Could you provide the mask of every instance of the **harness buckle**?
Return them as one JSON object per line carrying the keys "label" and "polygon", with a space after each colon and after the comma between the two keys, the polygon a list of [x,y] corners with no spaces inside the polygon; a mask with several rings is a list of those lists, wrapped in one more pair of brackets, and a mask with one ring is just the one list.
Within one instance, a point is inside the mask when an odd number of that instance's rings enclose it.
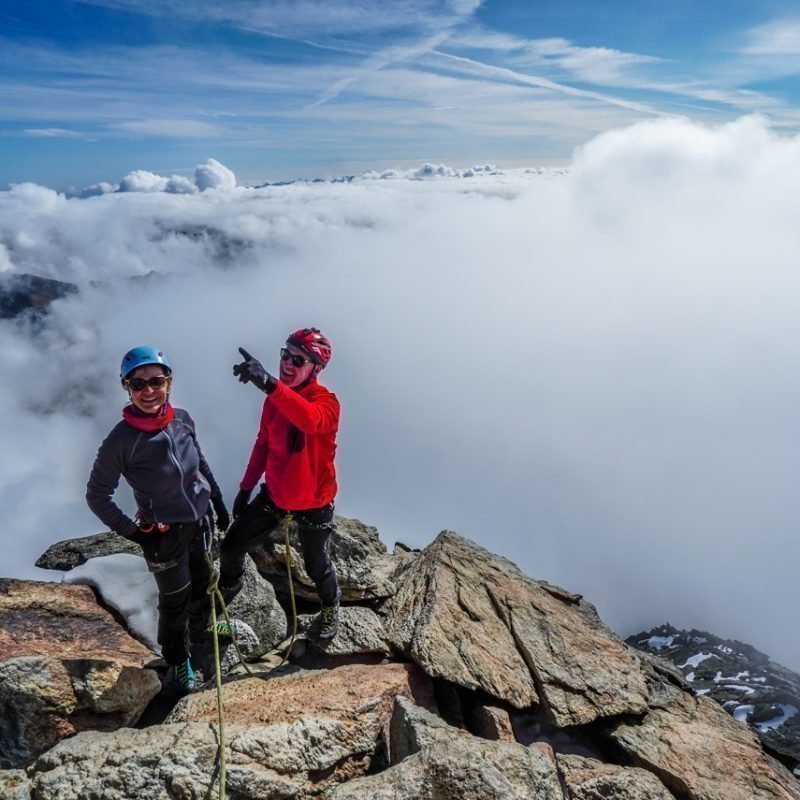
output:
{"label": "harness buckle", "polygon": [[170,525],[166,523],[162,523],[148,522],[138,510],[135,519],[136,525],[142,533],[148,534],[156,530],[160,533],[167,533],[170,529]]}

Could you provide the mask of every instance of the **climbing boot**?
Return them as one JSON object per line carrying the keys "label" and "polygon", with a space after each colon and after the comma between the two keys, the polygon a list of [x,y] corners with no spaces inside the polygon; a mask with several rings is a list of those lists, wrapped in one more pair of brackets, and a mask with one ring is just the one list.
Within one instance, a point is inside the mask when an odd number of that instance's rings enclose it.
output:
{"label": "climbing boot", "polygon": [[200,644],[192,643],[191,665],[195,671],[196,681],[198,687],[202,685],[208,676],[212,675],[214,671],[214,661],[213,642],[209,641]]}
{"label": "climbing boot", "polygon": [[239,577],[230,581],[226,581],[223,576],[220,576],[218,587],[226,606],[230,604],[242,588],[243,584],[243,575],[240,575]]}
{"label": "climbing boot", "polygon": [[[237,633],[237,628],[236,621],[232,620],[230,625],[226,619],[219,619],[216,624],[216,632],[219,640],[235,640]],[[208,633],[213,633],[215,625],[211,624],[208,628]]]}
{"label": "climbing boot", "polygon": [[181,696],[192,692],[196,690],[198,686],[197,676],[188,657],[185,661],[170,668],[168,679],[164,689],[165,693],[172,696]]}
{"label": "climbing boot", "polygon": [[339,604],[338,601],[333,605],[323,605],[320,612],[319,635],[319,639],[332,639],[336,634],[338,630]]}

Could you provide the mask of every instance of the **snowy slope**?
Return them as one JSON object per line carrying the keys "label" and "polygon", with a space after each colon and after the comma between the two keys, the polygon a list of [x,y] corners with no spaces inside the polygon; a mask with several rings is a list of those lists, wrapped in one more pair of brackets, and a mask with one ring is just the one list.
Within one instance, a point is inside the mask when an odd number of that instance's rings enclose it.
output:
{"label": "snowy slope", "polygon": [[704,631],[694,630],[679,630],[668,624],[630,636],[626,641],[636,648],[664,658],[678,667],[697,695],[706,695],[717,701],[737,719],[749,725],[758,733],[764,744],[776,753],[800,763],[800,675],[770,660],[768,656],[749,645],[735,640],[722,639]]}

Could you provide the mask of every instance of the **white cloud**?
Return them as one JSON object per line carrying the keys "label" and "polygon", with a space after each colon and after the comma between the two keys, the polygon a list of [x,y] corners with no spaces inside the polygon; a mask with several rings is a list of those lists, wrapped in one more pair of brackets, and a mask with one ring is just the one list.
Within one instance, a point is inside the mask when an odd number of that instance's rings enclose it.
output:
{"label": "white cloud", "polygon": [[112,127],[117,130],[135,134],[160,137],[189,138],[212,138],[217,136],[221,133],[218,127],[201,121],[180,119],[152,119],[148,120],[138,120],[116,123]]}
{"label": "white cloud", "polygon": [[80,192],[80,196],[84,198],[103,195],[104,194],[115,192],[119,190],[119,184],[112,184],[108,182],[98,182],[87,187]]}
{"label": "white cloud", "polygon": [[447,31],[437,31],[436,33],[410,45],[406,45],[388,48],[368,57],[356,68],[347,71],[344,77],[337,80],[325,89],[317,100],[310,104],[310,108],[318,107],[336,98],[346,89],[362,79],[382,70],[391,64],[416,58],[432,51],[448,37]]}
{"label": "white cloud", "polygon": [[63,203],[64,198],[52,189],[29,182],[13,184],[8,192],[0,192],[0,208],[5,208],[11,211],[26,207],[31,213],[51,212]]}
{"label": "white cloud", "polygon": [[229,499],[235,493],[257,426],[262,395],[229,375],[241,344],[274,369],[285,333],[315,323],[334,339],[335,357],[324,378],[341,398],[344,411],[338,457],[340,512],[377,525],[385,540],[424,546],[443,528],[454,529],[517,561],[526,572],[583,593],[623,634],[666,621],[747,640],[796,669],[800,664],[800,644],[784,634],[798,605],[796,507],[798,384],[793,366],[800,361],[796,204],[800,183],[800,138],[778,136],[758,117],[715,129],[679,120],[659,120],[602,135],[578,152],[569,174],[512,172],[475,179],[371,180],[201,192],[191,195],[117,193],[73,201],[31,184],[0,193],[0,237],[15,268],[79,283],[82,293],[58,302],[39,331],[0,321],[0,441],[0,489],[7,572],[31,575],[33,559],[52,541],[99,530],[82,497],[95,448],[117,419],[125,398],[116,376],[120,354],[143,339],[164,346],[176,367],[174,400],[196,418],[201,443]]}
{"label": "white cloud", "polygon": [[[526,143],[534,136],[556,143],[563,164],[572,148],[601,130],[626,124],[641,117],[641,112],[581,96],[566,96],[561,93],[492,74],[486,75],[477,67],[469,63],[465,72],[457,65],[458,75],[442,75],[395,67],[365,77],[360,84],[361,96],[352,98],[341,97],[327,113],[327,117],[366,133],[365,145],[369,143],[369,131],[380,130],[383,137],[389,131],[395,142],[402,137],[410,143],[406,151],[415,152],[421,129],[425,129],[426,149],[433,157],[454,159],[454,151],[467,132],[473,137],[496,141],[498,136]],[[402,115],[398,115],[396,108],[379,100],[390,95],[403,102]],[[383,147],[369,150],[384,160],[396,160]],[[517,158],[527,162],[530,158],[530,146],[524,144]],[[450,62],[431,56],[431,62],[452,72]],[[481,153],[465,153],[462,158],[469,161],[481,158]],[[308,111],[309,115],[324,115],[324,113]],[[364,103],[364,97],[375,101]]]}
{"label": "white cloud", "polygon": [[[105,47],[82,53],[4,41],[0,61],[28,64],[29,76],[0,83],[0,120],[48,123],[57,118],[64,127],[80,126],[105,139],[132,136],[213,139],[223,148],[262,148],[286,138],[316,154],[322,135],[333,162],[360,161],[359,170],[378,160],[464,159],[470,161],[487,157],[522,160],[520,142],[534,139],[537,152],[548,158],[566,158],[572,145],[603,129],[626,124],[644,115],[675,111],[677,102],[700,99],[709,106],[723,104],[735,109],[767,111],[788,126],[797,125],[791,108],[766,95],[736,88],[736,79],[722,75],[706,81],[674,76],[674,63],[651,63],[649,56],[600,47],[582,48],[563,38],[530,40],[448,24],[420,27],[416,34],[377,52],[326,53],[312,63],[270,63],[225,51],[206,51],[167,45],[137,48]],[[453,152],[451,142],[455,132],[460,143],[487,140],[490,151]],[[484,44],[499,65],[458,56]],[[622,91],[585,91],[570,84],[595,80]],[[419,150],[419,141],[434,142],[439,138],[444,148]],[[705,108],[699,114],[730,113],[725,109]],[[66,72],[74,77],[67,83],[58,78]],[[170,74],[169,88],[164,86],[162,75]]]}
{"label": "white cloud", "polygon": [[7,249],[4,243],[0,242],[0,274],[12,271],[14,267]]}
{"label": "white cloud", "polygon": [[198,165],[195,169],[195,183],[200,191],[204,191],[209,189],[230,190],[236,188],[236,181],[235,174],[229,169],[213,158],[209,158],[204,164]]}
{"label": "white cloud", "polygon": [[400,170],[395,168],[379,171],[369,171],[358,176],[362,180],[384,180],[395,179],[422,180],[434,178],[467,178],[479,175],[496,175],[500,173],[495,165],[476,165],[470,168],[462,169],[453,168],[443,164],[426,163],[417,168],[405,170]]}
{"label": "white cloud", "polygon": [[483,0],[448,0],[448,5],[454,13],[461,17],[470,16],[483,5]]}
{"label": "white cloud", "polygon": [[460,19],[471,15],[482,4],[477,0],[449,0],[443,3],[438,0],[395,0],[388,4],[379,0],[361,0],[357,3],[327,0],[272,0],[268,3],[252,0],[221,4],[212,0],[198,0],[189,6],[178,0],[81,0],[90,4],[133,11],[154,16],[175,16],[224,24],[269,35],[299,38],[316,37],[324,41],[334,37],[354,37],[400,30],[406,31],[411,27],[429,27],[439,22],[445,23],[453,17]]}
{"label": "white cloud", "polygon": [[[627,52],[601,46],[581,47],[564,38],[529,39],[474,27],[452,36],[449,44],[461,48],[493,51],[506,57],[517,72],[523,75],[528,68],[536,68],[541,71],[554,70],[564,81],[572,79],[591,84],[611,88],[636,90],[640,92],[666,94],[730,106],[741,111],[768,110],[783,117],[788,114],[780,101],[763,93],[737,87],[737,81],[749,83],[754,80],[731,66],[717,67],[714,80],[680,77],[681,66],[650,55]],[[651,108],[658,107],[651,98]]]}
{"label": "white cloud", "polygon": [[408,17],[402,28],[412,23],[418,25],[421,32],[410,41],[380,49],[363,60],[358,67],[344,77],[332,83],[310,107],[314,107],[327,103],[340,95],[343,91],[370,74],[382,70],[394,63],[419,60],[424,55],[432,52],[440,45],[447,41],[453,31],[466,22],[474,13],[481,4],[481,0],[449,0],[447,6],[450,13],[440,11],[438,4],[434,6],[436,19],[426,18],[424,12],[422,18]]}
{"label": "white cloud", "polygon": [[477,175],[494,175],[501,174],[497,167],[492,164],[486,164],[482,165],[475,165],[472,167],[465,170],[461,173],[462,177],[473,177]]}
{"label": "white cloud", "polygon": [[635,81],[638,67],[659,63],[661,59],[648,55],[626,52],[612,48],[597,46],[588,47],[578,46],[566,39],[559,37],[539,39],[528,39],[510,34],[504,34],[478,28],[474,28],[454,35],[450,43],[460,48],[490,50],[509,56],[516,67],[554,67],[579,80],[597,85],[615,86],[622,82]]}
{"label": "white cloud", "polygon": [[729,89],[717,87],[696,81],[677,83],[661,82],[643,83],[642,88],[669,93],[687,98],[692,98],[716,104],[721,104],[745,111],[753,112],[762,111],[785,115],[788,109],[781,108],[782,103],[774,98],[756,91],[736,88]]}
{"label": "white cloud", "polygon": [[564,83],[554,81],[547,78],[504,67],[500,67],[467,58],[437,51],[432,55],[452,65],[467,74],[492,80],[500,80],[550,91],[576,98],[590,99],[645,114],[659,113],[654,107],[611,95],[576,88]]}
{"label": "white cloud", "polygon": [[165,188],[165,192],[176,194],[190,194],[195,193],[198,189],[197,185],[187,178],[182,176],[173,175],[167,182]]}
{"label": "white cloud", "polygon": [[119,187],[119,192],[165,192],[168,184],[168,179],[146,170],[136,170],[125,176],[121,181]]}
{"label": "white cloud", "polygon": [[572,47],[565,52],[560,54],[558,61],[560,67],[573,75],[577,79],[595,84],[613,86],[631,74],[634,69],[646,64],[658,63],[659,59],[647,56],[622,52],[614,49],[599,47],[586,48]]}
{"label": "white cloud", "polygon": [[744,54],[763,56],[800,56],[800,17],[791,18],[775,20],[752,29],[749,33],[749,42],[743,50]]}
{"label": "white cloud", "polygon": [[422,179],[436,177],[462,177],[461,172],[442,164],[425,163],[419,168],[410,172],[408,176],[413,179]]}
{"label": "white cloud", "polygon": [[128,193],[135,192],[141,193],[164,192],[170,194],[192,194],[210,189],[229,190],[236,188],[236,178],[233,172],[215,159],[211,158],[194,169],[194,182],[185,176],[177,175],[165,177],[146,170],[136,170],[129,173],[117,184],[102,182],[83,189],[78,195],[83,198],[101,195],[114,192]]}
{"label": "white cloud", "polygon": [[76,131],[60,128],[29,128],[22,131],[24,135],[35,138],[85,138],[85,135]]}

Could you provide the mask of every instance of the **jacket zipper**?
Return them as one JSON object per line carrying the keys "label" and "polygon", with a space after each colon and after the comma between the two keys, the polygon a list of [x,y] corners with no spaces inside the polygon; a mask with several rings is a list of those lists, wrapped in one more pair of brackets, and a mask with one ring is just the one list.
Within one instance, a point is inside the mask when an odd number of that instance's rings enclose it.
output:
{"label": "jacket zipper", "polygon": [[165,427],[164,432],[169,443],[169,453],[172,460],[178,470],[180,478],[180,485],[181,493],[194,517],[195,509],[184,488],[184,472],[176,453],[173,439]]}

